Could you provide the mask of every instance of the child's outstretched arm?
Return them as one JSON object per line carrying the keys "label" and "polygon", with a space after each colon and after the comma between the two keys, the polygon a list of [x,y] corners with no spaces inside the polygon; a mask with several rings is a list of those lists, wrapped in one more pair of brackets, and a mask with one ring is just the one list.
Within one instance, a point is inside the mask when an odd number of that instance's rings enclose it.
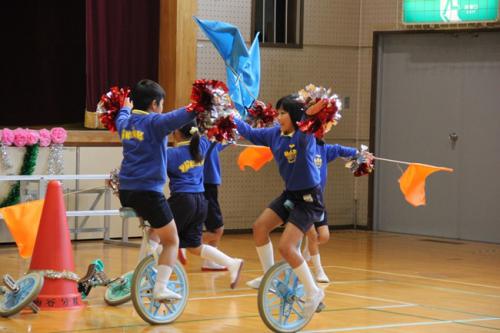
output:
{"label": "child's outstretched arm", "polygon": [[156,114],[152,122],[153,130],[157,134],[159,138],[162,138],[168,135],[168,134],[181,127],[195,118],[196,114],[195,112],[188,112],[185,107],[183,107],[176,110],[161,114]]}
{"label": "child's outstretched arm", "polygon": [[337,144],[325,144],[326,150],[326,157],[327,163],[328,163],[334,160],[338,157],[355,157],[358,152],[357,148],[348,147]]}
{"label": "child's outstretched arm", "polygon": [[256,145],[271,146],[272,132],[276,129],[272,128],[253,128],[249,125],[243,121],[239,119],[235,119],[235,123],[237,127],[238,132],[246,139]]}

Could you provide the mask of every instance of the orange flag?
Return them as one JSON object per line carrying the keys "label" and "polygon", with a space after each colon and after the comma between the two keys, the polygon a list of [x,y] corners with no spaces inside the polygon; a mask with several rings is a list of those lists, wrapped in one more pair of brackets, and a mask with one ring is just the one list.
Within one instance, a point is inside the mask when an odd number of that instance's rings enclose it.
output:
{"label": "orange flag", "polygon": [[0,211],[18,247],[21,257],[27,258],[32,256],[37,234],[44,203],[44,200],[37,200],[0,208]]}
{"label": "orange flag", "polygon": [[415,207],[426,204],[425,189],[425,184],[426,178],[434,172],[441,171],[453,172],[453,169],[444,167],[437,167],[435,166],[417,163],[411,163],[403,174],[399,180],[401,190],[408,202]]}
{"label": "orange flag", "polygon": [[272,151],[267,147],[263,146],[261,147],[251,146],[253,147],[248,147],[243,150],[240,154],[237,162],[242,172],[245,168],[246,165],[252,168],[256,171],[260,170],[264,165],[273,159]]}

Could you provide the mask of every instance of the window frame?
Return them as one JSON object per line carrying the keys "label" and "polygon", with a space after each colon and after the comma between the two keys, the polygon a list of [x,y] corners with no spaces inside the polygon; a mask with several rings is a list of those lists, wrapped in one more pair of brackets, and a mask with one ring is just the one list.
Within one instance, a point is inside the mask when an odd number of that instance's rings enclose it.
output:
{"label": "window frame", "polygon": [[[258,42],[261,47],[285,48],[302,49],[303,47],[303,41],[304,19],[304,0],[296,0],[299,1],[299,8],[300,12],[299,19],[299,43],[290,43],[276,42],[278,43],[270,42]],[[256,0],[252,0],[251,21],[251,40],[255,39],[255,34],[254,34],[256,26]]]}

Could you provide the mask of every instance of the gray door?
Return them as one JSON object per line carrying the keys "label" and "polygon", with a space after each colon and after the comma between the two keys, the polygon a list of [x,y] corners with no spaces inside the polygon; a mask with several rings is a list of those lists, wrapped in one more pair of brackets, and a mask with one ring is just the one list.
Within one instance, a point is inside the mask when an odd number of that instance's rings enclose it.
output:
{"label": "gray door", "polygon": [[[500,32],[486,32],[482,33],[385,34],[381,37],[378,49],[378,66],[375,147],[376,155],[393,159],[412,161],[452,167],[455,173],[436,173],[427,178],[427,206],[415,208],[406,203],[400,191],[397,180],[402,173],[396,165],[377,161],[374,191],[374,214],[375,228],[380,230],[464,239],[500,242],[500,192],[500,179],[495,173],[500,167]],[[457,138],[454,143],[449,136]]]}

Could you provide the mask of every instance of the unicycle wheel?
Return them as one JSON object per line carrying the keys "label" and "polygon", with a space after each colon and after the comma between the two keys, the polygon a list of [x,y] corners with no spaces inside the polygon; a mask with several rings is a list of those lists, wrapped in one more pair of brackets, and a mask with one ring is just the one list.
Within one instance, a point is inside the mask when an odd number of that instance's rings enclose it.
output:
{"label": "unicycle wheel", "polygon": [[312,318],[303,315],[304,307],[303,299],[304,297],[304,289],[298,278],[287,262],[280,262],[271,267],[266,273],[263,278],[260,285],[258,295],[258,307],[260,316],[268,328],[275,332],[297,332],[306,326]]}
{"label": "unicycle wheel", "polygon": [[37,273],[30,273],[25,275],[16,281],[14,281],[9,275],[4,275],[4,281],[7,287],[2,287],[2,295],[0,295],[0,316],[4,317],[8,317],[17,313],[27,306],[32,305],[33,312],[38,312],[38,307],[32,303],[38,295],[42,288],[44,279],[43,276]]}
{"label": "unicycle wheel", "polygon": [[131,287],[132,279],[134,271],[130,271],[120,276],[120,278],[113,282],[108,284],[105,291],[104,298],[105,302],[109,305],[114,306],[120,305],[127,302],[131,299]]}
{"label": "unicycle wheel", "polygon": [[182,265],[178,262],[174,265],[171,277],[168,283],[167,287],[171,290],[181,295],[182,299],[177,301],[167,302],[159,302],[153,299],[153,288],[157,277],[156,262],[151,254],[142,260],[135,269],[132,279],[131,297],[134,307],[141,318],[151,324],[166,324],[175,321],[183,312],[187,304],[187,300],[189,293],[189,289],[187,275]]}

